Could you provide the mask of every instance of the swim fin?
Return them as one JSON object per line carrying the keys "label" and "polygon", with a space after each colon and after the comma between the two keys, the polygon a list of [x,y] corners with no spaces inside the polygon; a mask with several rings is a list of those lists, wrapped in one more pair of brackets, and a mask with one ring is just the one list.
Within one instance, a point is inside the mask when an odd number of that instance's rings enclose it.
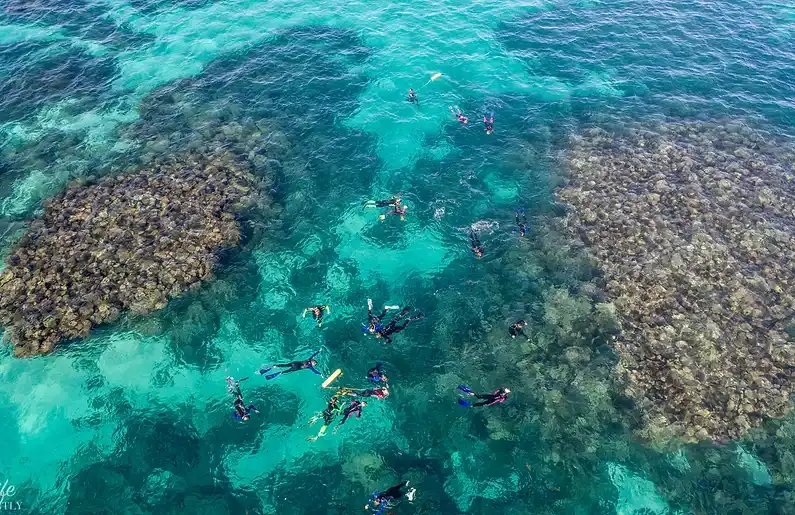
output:
{"label": "swim fin", "polygon": [[259,374],[263,375],[267,373],[269,371],[275,367],[273,366],[268,366],[270,367],[260,369],[258,372]]}
{"label": "swim fin", "polygon": [[457,403],[463,407],[471,407],[471,404],[467,401],[463,399],[459,399]]}
{"label": "swim fin", "polygon": [[467,385],[461,384],[456,388],[466,393],[472,393],[472,390]]}
{"label": "swim fin", "polygon": [[265,378],[267,379],[265,380],[269,380],[273,379],[278,376],[283,372],[280,371],[275,373],[267,375]]}

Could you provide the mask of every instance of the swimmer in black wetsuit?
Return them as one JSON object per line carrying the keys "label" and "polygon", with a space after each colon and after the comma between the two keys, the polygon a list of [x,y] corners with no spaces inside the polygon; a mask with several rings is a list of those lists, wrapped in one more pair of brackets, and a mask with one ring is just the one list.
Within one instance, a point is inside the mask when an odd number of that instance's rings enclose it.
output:
{"label": "swimmer in black wetsuit", "polygon": [[266,379],[270,380],[284,373],[289,373],[306,369],[308,369],[318,375],[323,375],[315,368],[318,364],[314,358],[320,353],[322,349],[321,348],[306,360],[302,361],[295,361],[284,364],[276,364],[262,369],[258,372],[263,375],[274,367],[285,368],[286,370],[279,371],[268,375],[266,375]]}
{"label": "swimmer in black wetsuit", "polygon": [[471,249],[477,258],[481,258],[484,254],[485,250],[478,237],[472,229],[470,232],[470,243]]}
{"label": "swimmer in black wetsuit", "polygon": [[356,414],[357,418],[361,418],[362,412],[362,408],[368,404],[364,401],[354,400],[343,410],[343,417],[339,424],[335,429],[335,433],[353,414]]}
{"label": "swimmer in black wetsuit", "polygon": [[412,488],[406,492],[403,492],[403,488],[407,487],[410,481],[406,481],[393,486],[382,492],[377,492],[372,495],[369,502],[365,507],[366,511],[370,508],[370,503],[372,503],[374,508],[378,508],[376,511],[376,515],[380,515],[386,508],[389,504],[402,498],[405,496],[409,501],[413,501],[416,493],[416,489]]}
{"label": "swimmer in black wetsuit", "polygon": [[418,99],[412,88],[409,88],[408,98],[406,99],[411,103],[415,103],[418,107],[419,103]]}
{"label": "swimmer in black wetsuit", "polygon": [[234,386],[232,386],[232,378],[227,376],[227,383],[230,391],[234,396],[234,417],[239,420],[246,421],[250,419],[249,415],[251,411],[259,413],[253,404],[246,407],[240,387],[240,381],[234,382]]}
{"label": "swimmer in black wetsuit", "polygon": [[520,236],[524,236],[528,230],[527,223],[528,225],[527,219],[524,208],[519,208],[521,210],[515,211],[515,220],[517,225],[519,229]]}
{"label": "swimmer in black wetsuit", "polygon": [[396,324],[408,313],[410,309],[409,307],[405,307],[398,316],[392,320],[385,326],[377,325],[375,329],[375,334],[376,338],[385,338],[385,343],[392,343],[391,335],[395,334],[403,330],[413,321],[418,320],[424,317],[424,313],[420,312],[416,315],[407,319],[402,326]]}
{"label": "swimmer in black wetsuit", "polygon": [[314,416],[309,423],[311,425],[315,423],[322,416],[324,423],[321,427],[320,430],[316,436],[307,438],[310,441],[314,441],[323,436],[328,427],[332,423],[334,418],[342,411],[342,407],[337,396],[335,394],[329,401],[325,410],[319,415]]}
{"label": "swimmer in black wetsuit", "polygon": [[525,337],[529,341],[531,338],[524,333],[523,329],[528,323],[524,320],[519,320],[513,324],[509,326],[509,333],[514,340],[517,335],[521,335]]}
{"label": "swimmer in black wetsuit", "polygon": [[507,388],[501,388],[489,394],[477,394],[465,385],[459,385],[457,388],[470,396],[473,396],[483,401],[472,404],[460,398],[458,402],[461,406],[468,407],[472,407],[491,406],[495,404],[501,403],[508,399],[508,395],[512,392]]}

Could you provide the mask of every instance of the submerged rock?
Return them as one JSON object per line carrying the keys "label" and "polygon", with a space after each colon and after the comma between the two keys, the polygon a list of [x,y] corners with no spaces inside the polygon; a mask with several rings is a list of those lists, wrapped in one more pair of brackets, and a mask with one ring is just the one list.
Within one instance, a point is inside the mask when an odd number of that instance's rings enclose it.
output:
{"label": "submerged rock", "polygon": [[226,153],[210,157],[192,155],[147,167],[137,172],[106,177],[92,184],[74,183],[58,196],[45,203],[44,215],[32,222],[27,234],[20,239],[7,258],[7,266],[0,276],[0,324],[9,328],[16,355],[27,356],[50,352],[58,342],[87,336],[94,326],[116,320],[124,310],[142,315],[165,307],[169,299],[196,288],[211,276],[217,251],[239,244],[240,230],[235,213],[257,202],[259,194],[255,177]]}
{"label": "submerged rock", "polygon": [[573,207],[567,221],[570,232],[582,239],[604,273],[605,288],[622,321],[623,330],[615,345],[620,357],[619,371],[628,379],[627,393],[635,398],[646,414],[644,435],[656,440],[674,438],[690,440],[735,438],[767,416],[779,416],[788,409],[793,384],[795,341],[789,329],[795,312],[795,262],[791,259],[795,251],[795,151],[790,144],[767,140],[749,128],[701,123],[667,123],[616,136],[598,128],[574,138],[567,156],[569,183],[557,192],[559,199]]}

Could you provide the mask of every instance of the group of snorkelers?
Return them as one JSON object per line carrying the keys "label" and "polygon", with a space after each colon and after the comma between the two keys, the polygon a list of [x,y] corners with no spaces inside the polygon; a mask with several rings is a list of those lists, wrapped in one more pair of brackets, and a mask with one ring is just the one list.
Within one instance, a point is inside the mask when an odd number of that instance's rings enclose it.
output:
{"label": "group of snorkelers", "polygon": [[[494,132],[494,112],[489,112],[483,116],[484,129],[486,133],[490,135]],[[449,109],[453,115],[460,123],[464,125],[468,124],[469,119],[462,112],[458,106],[454,107],[450,106]],[[407,101],[418,106],[419,108],[419,100],[416,94],[412,88],[409,88]]]}
{"label": "group of snorkelers", "polygon": [[[323,423],[318,433],[306,439],[314,442],[323,435],[339,416],[339,421],[334,430],[334,434],[352,417],[361,418],[363,410],[368,404],[367,399],[385,399],[390,395],[388,379],[383,370],[383,363],[379,362],[366,374],[366,380],[373,383],[369,388],[339,387],[329,399],[325,409],[311,418],[308,425],[312,425],[322,419]],[[421,311],[411,316],[412,308],[404,307],[387,322],[388,311],[401,309],[397,306],[384,306],[380,313],[374,312],[372,299],[368,299],[367,323],[362,325],[362,333],[382,339],[384,344],[393,342],[392,336],[406,329],[409,324],[425,317]],[[321,376],[316,358],[323,349],[319,349],[306,359],[263,366],[256,372],[270,381],[284,374],[307,370]],[[404,497],[411,501],[417,491],[413,488],[403,492],[408,485],[407,481],[372,495],[365,509],[372,509],[378,515]],[[457,390],[464,395],[476,398],[476,403],[459,397],[458,403],[465,408],[491,406],[505,402],[511,392],[508,388],[502,387],[490,393],[478,394],[465,385],[458,385]],[[234,418],[243,421],[248,421],[252,413],[259,413],[254,404],[246,404],[240,386],[248,377],[237,381],[227,376],[228,389],[233,396]],[[367,201],[364,207],[389,208],[380,218],[384,219],[387,215],[399,215],[403,220],[408,207],[401,204],[401,196],[396,196],[387,200]],[[302,318],[310,312],[318,327],[322,327],[324,316],[331,313],[330,305],[317,305],[303,309]],[[471,230],[469,235],[472,252],[479,258],[484,255],[485,250],[475,231]],[[526,234],[528,225],[524,209],[515,211],[515,220],[521,237]],[[528,323],[524,320],[519,320],[509,326],[508,332],[512,338],[520,336],[530,339],[522,330]],[[490,120],[484,119],[489,131],[493,129],[493,113]],[[467,123],[461,111],[453,111],[462,123]]]}
{"label": "group of snorkelers", "polygon": [[[309,422],[310,427],[322,418],[324,423],[316,435],[306,439],[310,441],[314,441],[323,436],[336,417],[342,415],[341,419],[334,431],[335,434],[339,428],[346,423],[349,418],[356,414],[356,419],[361,418],[363,408],[367,406],[367,401],[362,399],[373,398],[380,400],[386,399],[389,395],[389,388],[387,376],[383,373],[383,363],[379,362],[367,372],[366,380],[376,384],[369,388],[339,387],[329,400],[325,409],[320,413],[312,417]],[[343,397],[353,397],[347,406],[344,405]]]}

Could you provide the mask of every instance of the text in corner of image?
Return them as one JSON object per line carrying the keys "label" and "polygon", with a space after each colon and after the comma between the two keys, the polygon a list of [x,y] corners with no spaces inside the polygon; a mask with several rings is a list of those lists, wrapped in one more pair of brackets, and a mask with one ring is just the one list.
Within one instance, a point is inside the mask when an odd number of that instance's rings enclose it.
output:
{"label": "text in corner of image", "polygon": [[9,511],[17,511],[22,510],[22,503],[12,498],[17,494],[16,487],[10,484],[9,479],[0,479],[0,512]]}

